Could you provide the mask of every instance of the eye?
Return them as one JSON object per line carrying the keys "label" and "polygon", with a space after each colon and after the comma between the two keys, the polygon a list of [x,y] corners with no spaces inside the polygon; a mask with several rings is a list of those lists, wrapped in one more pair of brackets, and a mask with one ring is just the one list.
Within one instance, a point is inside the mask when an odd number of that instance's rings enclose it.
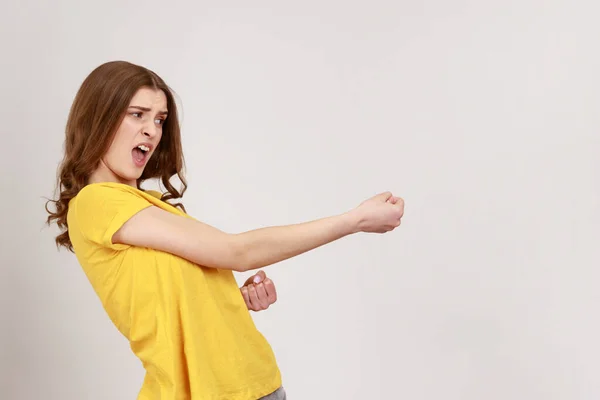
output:
{"label": "eye", "polygon": [[160,119],[156,119],[155,122],[156,123],[161,126],[164,124],[165,120],[166,119],[162,119],[162,118]]}
{"label": "eye", "polygon": [[131,115],[137,118],[141,118],[142,114],[141,112],[134,112],[132,113],[131,114]]}

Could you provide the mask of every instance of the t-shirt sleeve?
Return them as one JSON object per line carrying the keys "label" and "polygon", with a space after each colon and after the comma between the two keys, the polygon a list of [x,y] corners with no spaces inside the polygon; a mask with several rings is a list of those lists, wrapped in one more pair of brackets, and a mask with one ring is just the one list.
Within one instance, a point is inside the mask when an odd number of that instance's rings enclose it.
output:
{"label": "t-shirt sleeve", "polygon": [[125,185],[115,186],[95,184],[83,188],[79,193],[76,199],[75,209],[82,236],[93,243],[116,250],[123,250],[130,246],[122,244],[113,244],[112,239],[113,235],[133,216],[144,209],[152,205],[150,201],[142,196],[138,191]]}

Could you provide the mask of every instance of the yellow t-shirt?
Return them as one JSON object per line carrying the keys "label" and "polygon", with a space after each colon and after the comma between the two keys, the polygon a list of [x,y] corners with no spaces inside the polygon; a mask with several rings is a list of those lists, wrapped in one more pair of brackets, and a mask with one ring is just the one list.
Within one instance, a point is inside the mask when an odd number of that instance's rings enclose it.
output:
{"label": "yellow t-shirt", "polygon": [[281,386],[281,377],[272,349],[263,336],[256,328],[231,271],[202,267],[174,255],[156,250],[112,243],[112,236],[130,217],[147,207],[154,205],[170,212],[190,218],[186,213],[160,200],[160,193],[140,190],[124,184],[112,183],[98,183],[85,186],[70,203],[67,221],[75,254],[110,318],[117,328],[130,342],[131,349],[143,363],[146,375],[137,400],[171,400],[180,399],[203,400],[255,400],[272,392]]}

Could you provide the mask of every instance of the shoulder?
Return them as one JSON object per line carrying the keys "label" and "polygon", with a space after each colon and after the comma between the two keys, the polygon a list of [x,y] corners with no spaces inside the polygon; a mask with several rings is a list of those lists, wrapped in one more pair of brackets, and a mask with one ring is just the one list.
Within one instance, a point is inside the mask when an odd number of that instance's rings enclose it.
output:
{"label": "shoulder", "polygon": [[79,220],[90,219],[97,223],[101,220],[111,221],[117,214],[127,216],[153,204],[152,203],[151,196],[138,189],[125,184],[109,183],[94,183],[86,186],[80,190],[78,194],[74,197],[69,208]]}
{"label": "shoulder", "polygon": [[151,196],[138,189],[125,184],[111,183],[96,183],[89,184],[82,188],[79,192],[73,199],[73,207],[78,208],[98,207],[102,208],[114,206],[121,206],[133,203],[141,204],[150,202],[147,197]]}
{"label": "shoulder", "polygon": [[144,190],[144,194],[145,193],[159,200],[162,198],[163,195],[164,194],[156,190]]}
{"label": "shoulder", "polygon": [[99,198],[108,198],[118,196],[141,196],[143,192],[138,189],[125,184],[106,182],[102,183],[95,183],[86,185],[80,190],[75,199],[82,200],[87,200]]}
{"label": "shoulder", "polygon": [[112,239],[113,234],[130,218],[142,210],[152,206],[151,196],[138,189],[124,184],[108,183],[95,183],[84,186],[74,198],[69,207],[69,224],[77,227],[80,232],[88,241],[115,249]]}

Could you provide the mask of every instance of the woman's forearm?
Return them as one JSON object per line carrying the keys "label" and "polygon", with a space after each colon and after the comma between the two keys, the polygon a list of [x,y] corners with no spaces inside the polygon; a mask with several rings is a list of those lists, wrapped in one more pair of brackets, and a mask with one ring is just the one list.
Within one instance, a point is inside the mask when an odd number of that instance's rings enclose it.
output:
{"label": "woman's forearm", "polygon": [[353,213],[349,212],[339,215],[297,224],[262,228],[234,235],[241,259],[236,269],[243,271],[251,270],[264,267],[290,258],[322,246],[358,231],[359,222]]}

